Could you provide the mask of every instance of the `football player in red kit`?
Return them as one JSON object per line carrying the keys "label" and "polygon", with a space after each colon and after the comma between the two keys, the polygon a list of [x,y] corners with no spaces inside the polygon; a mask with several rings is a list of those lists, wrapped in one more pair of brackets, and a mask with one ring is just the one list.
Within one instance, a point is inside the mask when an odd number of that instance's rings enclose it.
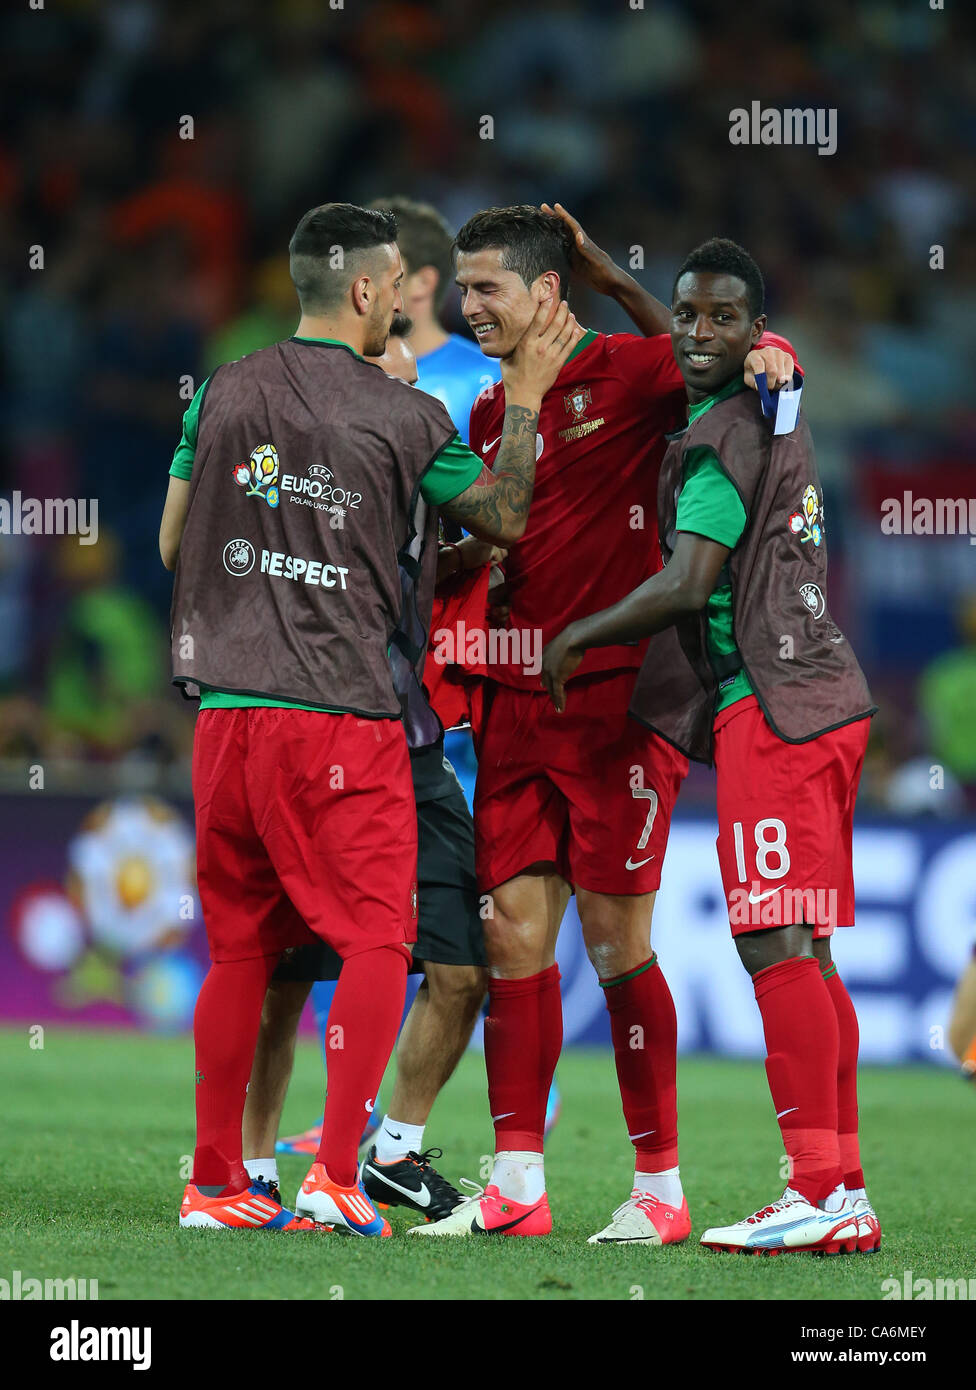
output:
{"label": "football player in red kit", "polygon": [[[865,1193],[857,1127],[857,1018],[829,950],[834,926],[853,924],[852,816],[873,706],[861,668],[826,607],[827,561],[820,488],[809,428],[791,393],[777,401],[775,430],[744,383],[743,364],[765,326],[762,276],[754,260],[732,241],[714,239],[694,250],[679,269],[674,286],[671,341],[687,387],[687,427],[672,435],[659,478],[658,521],[664,569],[607,610],[574,621],[547,646],[542,671],[556,711],[572,708],[565,684],[587,651],[651,637],[630,704],[630,715],[694,759],[716,765],[719,860],[736,948],[753,981],[767,1048],[766,1073],[790,1169],[783,1195],[732,1225],[707,1229],[700,1240],[707,1248],[757,1254],[875,1252],[881,1245],[880,1223]],[[637,1205],[615,1223],[637,1240],[650,1223]]]}
{"label": "football player in red kit", "polygon": [[[477,740],[479,767],[474,807],[478,885],[493,901],[484,927],[490,983],[484,1047],[497,1153],[485,1193],[417,1234],[544,1234],[552,1228],[542,1155],[546,1099],[563,1038],[555,945],[570,891],[575,891],[586,949],[605,992],[627,1132],[636,1150],[633,1196],[651,1212],[647,1244],[687,1239],[691,1224],[678,1173],[675,1083],[676,1023],[669,989],[650,944],[651,917],[675,798],[688,766],[685,756],[625,716],[645,643],[620,644],[589,653],[572,678],[574,696],[569,713],[557,716],[540,684],[542,645],[576,618],[617,601],[660,568],[656,518],[657,481],[666,435],[684,416],[684,385],[666,331],[671,314],[589,241],[577,223],[557,204],[556,210],[521,207],[488,210],[473,217],[457,234],[457,273],[464,315],[486,355],[505,359],[540,303],[567,295],[571,264],[597,289],[617,299],[647,336],[585,332],[544,399],[538,423],[535,495],[526,530],[506,559],[510,623],[489,645],[485,705]],[[490,463],[502,433],[504,397],[492,386],[478,396],[471,414],[470,447]],[[773,385],[793,378],[790,345],[766,333],[745,363],[751,379],[764,370]],[[621,1239],[613,1221],[594,1241]]]}

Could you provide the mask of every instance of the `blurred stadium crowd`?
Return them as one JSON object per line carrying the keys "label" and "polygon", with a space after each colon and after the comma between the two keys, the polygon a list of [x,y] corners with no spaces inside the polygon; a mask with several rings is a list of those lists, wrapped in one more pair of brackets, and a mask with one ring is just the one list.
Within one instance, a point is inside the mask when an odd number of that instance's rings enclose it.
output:
{"label": "blurred stadium crowd", "polygon": [[[879,500],[893,491],[967,496],[976,419],[969,377],[976,298],[973,175],[976,140],[976,63],[962,36],[966,18],[892,0],[795,7],[615,0],[492,0],[348,0],[336,9],[320,0],[75,0],[3,19],[6,119],[0,142],[0,234],[9,271],[3,293],[0,495],[98,498],[99,544],[0,534],[0,763],[10,767],[36,757],[185,773],[192,731],[191,711],[167,685],[169,577],[157,559],[156,534],[168,468],[189,394],[215,365],[291,333],[297,318],[284,249],[299,215],[314,203],[402,192],[435,203],[455,226],[486,205],[561,199],[623,264],[641,247],[641,281],[665,299],[681,255],[709,234],[735,236],[758,258],[767,278],[770,325],[792,337],[807,372],[806,400],[824,480],[832,566],[831,608],[856,645],[882,709],[862,790],[865,804],[955,813],[976,784],[976,554],[965,540],[881,537]],[[837,107],[839,149],[827,158],[810,148],[729,146],[729,111],[757,99],[766,107]],[[576,294],[576,315],[595,329],[628,328],[617,307]],[[949,770],[944,795],[928,794],[931,761]],[[29,247],[43,248],[43,268],[30,269]],[[944,269],[929,268],[934,245],[944,248]],[[447,326],[462,327],[452,295]]]}

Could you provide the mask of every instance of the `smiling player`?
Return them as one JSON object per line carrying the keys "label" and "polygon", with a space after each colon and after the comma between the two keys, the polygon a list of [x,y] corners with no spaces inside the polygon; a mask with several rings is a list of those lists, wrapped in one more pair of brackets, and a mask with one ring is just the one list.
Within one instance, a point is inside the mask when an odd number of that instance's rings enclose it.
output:
{"label": "smiling player", "polygon": [[[555,214],[531,207],[492,209],[472,217],[457,236],[457,276],[464,314],[485,354],[505,362],[539,304],[566,296],[572,263],[595,288],[616,298],[650,337],[586,332],[544,399],[538,425],[536,489],[528,526],[505,563],[511,613],[503,659],[492,666],[478,746],[475,825],[478,886],[493,897],[485,932],[490,981],[485,1053],[496,1146],[494,1169],[484,1195],[441,1222],[417,1229],[418,1234],[446,1235],[493,1231],[529,1236],[552,1228],[542,1162],[546,1098],[562,1043],[562,1017],[555,945],[570,892],[575,890],[586,948],[606,995],[624,1115],[636,1158],[632,1195],[595,1241],[633,1240],[632,1213],[638,1211],[638,1238],[657,1244],[686,1239],[691,1226],[678,1171],[675,1083],[676,1027],[671,993],[649,944],[651,918],[674,800],[688,765],[683,754],[625,717],[643,647],[631,641],[593,651],[575,674],[572,713],[557,718],[539,685],[540,645],[576,617],[619,599],[657,569],[656,486],[665,433],[679,422],[685,396],[664,329],[670,313],[597,249],[558,204]],[[502,396],[493,386],[480,395],[472,411],[470,443],[485,459],[493,459],[502,432]],[[792,358],[768,339],[746,364],[776,380],[792,376]]]}
{"label": "smiling player", "polygon": [[858,661],[826,609],[826,557],[820,489],[809,431],[802,415],[789,431],[774,436],[756,398],[744,389],[743,366],[765,327],[762,278],[756,264],[734,243],[714,239],[690,254],[677,274],[673,297],[671,342],[687,388],[689,426],[670,443],[661,471],[657,513],[665,568],[612,607],[573,622],[550,643],[543,658],[544,680],[557,710],[571,710],[577,696],[565,683],[589,652],[652,637],[629,707],[636,720],[697,760],[717,765],[719,857],[736,947],[753,983],[764,1026],[767,1076],[791,1171],[784,1195],[734,1225],[706,1230],[701,1243],[713,1249],[754,1253],[874,1251],[880,1247],[880,1226],[866,1195],[858,1150],[856,1072],[858,1033],[853,1006],[830,957],[833,926],[853,923],[852,815],[873,706]]}

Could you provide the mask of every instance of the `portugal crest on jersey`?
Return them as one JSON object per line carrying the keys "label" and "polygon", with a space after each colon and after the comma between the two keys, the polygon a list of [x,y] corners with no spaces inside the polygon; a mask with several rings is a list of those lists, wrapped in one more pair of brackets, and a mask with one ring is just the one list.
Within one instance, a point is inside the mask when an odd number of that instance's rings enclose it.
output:
{"label": "portugal crest on jersey", "polygon": [[582,419],[587,409],[592,402],[592,396],[591,389],[587,386],[581,386],[576,388],[564,397],[564,404],[573,421],[578,421]]}

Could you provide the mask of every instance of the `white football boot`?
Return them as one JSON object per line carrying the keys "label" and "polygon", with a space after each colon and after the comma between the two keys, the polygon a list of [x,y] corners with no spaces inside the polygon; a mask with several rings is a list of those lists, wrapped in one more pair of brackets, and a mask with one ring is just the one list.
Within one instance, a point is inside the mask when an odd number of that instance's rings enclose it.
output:
{"label": "white football boot", "polygon": [[691,1235],[691,1221],[686,1198],[679,1207],[671,1206],[651,1195],[635,1189],[628,1200],[615,1210],[608,1225],[602,1230],[588,1238],[588,1244],[595,1245],[616,1243],[627,1244],[661,1245],[671,1243],[681,1243]]}
{"label": "white football boot", "polygon": [[853,1205],[846,1196],[839,1210],[830,1212],[813,1205],[797,1192],[787,1186],[781,1198],[734,1225],[708,1229],[701,1238],[701,1245],[712,1250],[771,1255],[790,1252],[801,1252],[831,1255],[853,1253],[858,1246],[859,1224]]}
{"label": "white football boot", "polygon": [[869,1200],[865,1197],[856,1200],[853,1204],[853,1209],[857,1219],[858,1229],[857,1250],[861,1253],[876,1253],[880,1251],[882,1238],[880,1221]]}

